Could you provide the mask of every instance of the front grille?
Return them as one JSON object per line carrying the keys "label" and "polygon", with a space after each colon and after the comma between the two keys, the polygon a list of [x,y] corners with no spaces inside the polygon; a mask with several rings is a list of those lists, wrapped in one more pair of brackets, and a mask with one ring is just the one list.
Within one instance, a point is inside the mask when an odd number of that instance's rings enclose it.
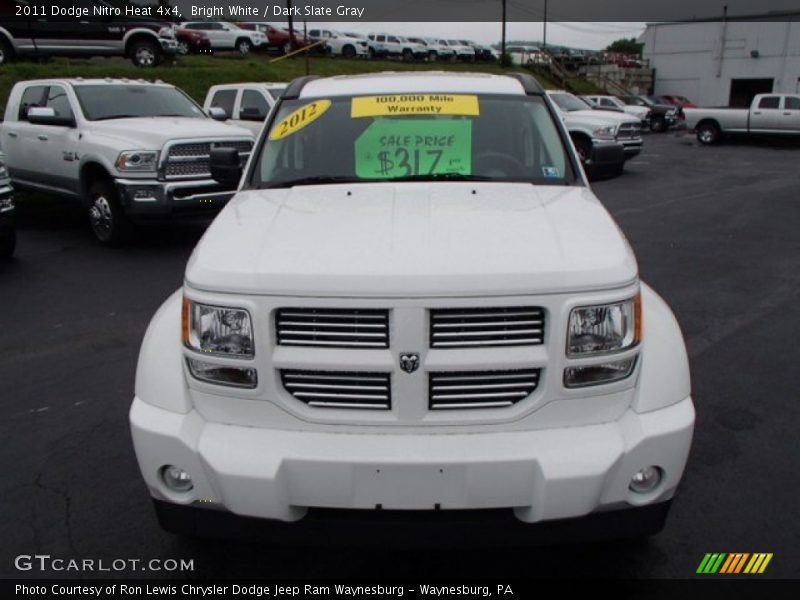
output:
{"label": "front grille", "polygon": [[430,347],[435,348],[456,348],[525,345],[539,345],[543,343],[545,319],[543,309],[539,307],[499,307],[501,308],[435,309],[430,312]]}
{"label": "front grille", "polygon": [[313,407],[358,409],[383,409],[387,410],[391,408],[391,392],[390,373],[283,370],[280,374],[283,387],[295,398]]}
{"label": "front grille", "polygon": [[640,136],[641,129],[640,125],[631,123],[626,123],[621,125],[618,131],[617,139],[632,139],[639,138]]}
{"label": "front grille", "polygon": [[452,372],[430,373],[429,378],[429,406],[430,410],[457,409],[499,408],[511,406],[529,396],[537,387],[541,369],[471,372]]}
{"label": "front grille", "polygon": [[246,161],[252,148],[252,142],[245,140],[239,141],[196,142],[172,145],[168,151],[164,167],[164,177],[171,178],[206,177],[210,176],[210,152],[212,144],[216,147],[230,147],[238,150],[242,164]]}
{"label": "front grille", "polygon": [[372,309],[287,308],[277,309],[275,318],[277,342],[280,345],[334,347],[347,348],[389,348],[389,319],[388,310]]}

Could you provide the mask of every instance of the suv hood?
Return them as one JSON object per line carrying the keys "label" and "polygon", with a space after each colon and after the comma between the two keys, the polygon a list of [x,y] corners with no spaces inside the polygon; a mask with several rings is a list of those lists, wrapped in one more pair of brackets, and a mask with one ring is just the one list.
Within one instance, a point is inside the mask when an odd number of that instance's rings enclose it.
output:
{"label": "suv hood", "polygon": [[587,108],[586,110],[582,110],[563,112],[561,113],[568,119],[579,119],[594,123],[600,123],[602,120],[606,124],[634,123],[639,124],[639,121],[631,115],[624,112],[597,110]]}
{"label": "suv hood", "polygon": [[160,149],[166,141],[177,139],[196,138],[223,138],[227,137],[246,138],[253,138],[252,132],[244,128],[227,123],[204,118],[166,117],[140,117],[138,118],[114,119],[103,121],[96,121],[91,123],[91,130],[93,134],[118,139],[125,142],[132,149],[137,149],[133,146],[138,143],[142,149]]}
{"label": "suv hood", "polygon": [[240,192],[217,217],[194,250],[186,269],[186,284],[193,289],[248,294],[319,296],[399,297],[485,295],[512,295],[616,288],[631,283],[638,276],[634,255],[618,227],[588,188],[573,186],[537,186],[515,183],[417,182],[311,186]]}

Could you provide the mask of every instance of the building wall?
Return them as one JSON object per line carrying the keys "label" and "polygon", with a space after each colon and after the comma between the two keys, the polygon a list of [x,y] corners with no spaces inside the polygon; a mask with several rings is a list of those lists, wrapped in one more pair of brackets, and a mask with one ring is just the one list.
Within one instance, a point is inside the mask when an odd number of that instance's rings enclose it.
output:
{"label": "building wall", "polygon": [[[800,93],[800,21],[729,21],[726,26],[719,22],[678,23],[649,25],[639,40],[645,43],[643,55],[655,70],[655,94],[676,94],[685,96],[702,106],[728,106],[731,80],[745,78],[774,78],[773,92]],[[724,52],[721,52],[723,28],[726,27]],[[753,58],[751,52],[757,52],[759,57]]]}

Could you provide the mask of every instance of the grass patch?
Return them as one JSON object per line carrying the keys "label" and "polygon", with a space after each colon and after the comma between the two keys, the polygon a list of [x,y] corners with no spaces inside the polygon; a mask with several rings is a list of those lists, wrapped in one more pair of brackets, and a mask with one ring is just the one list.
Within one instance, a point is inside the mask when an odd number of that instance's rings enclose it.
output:
{"label": "grass patch", "polygon": [[[120,58],[67,59],[62,58],[41,62],[16,61],[5,65],[0,73],[0,106],[4,106],[10,89],[16,82],[31,79],[61,77],[159,79],[181,88],[199,102],[203,101],[210,85],[250,81],[289,81],[294,78],[306,74],[306,61],[301,56],[271,63],[273,56],[257,54],[246,57],[227,55],[181,57],[175,63],[151,69],[141,69]],[[432,70],[493,73],[498,74],[525,70],[520,67],[506,68],[496,64],[470,64],[439,62],[435,63],[407,63],[396,61],[311,57],[309,61],[310,73],[325,76],[383,71],[428,71]],[[554,82],[541,74],[535,74],[545,88],[557,87]]]}

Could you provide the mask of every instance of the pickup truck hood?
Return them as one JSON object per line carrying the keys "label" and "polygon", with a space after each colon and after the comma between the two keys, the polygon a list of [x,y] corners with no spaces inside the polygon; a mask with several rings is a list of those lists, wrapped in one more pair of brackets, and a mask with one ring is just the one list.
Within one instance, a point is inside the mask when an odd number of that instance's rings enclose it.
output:
{"label": "pickup truck hood", "polygon": [[561,113],[569,120],[574,120],[587,123],[608,124],[633,123],[639,124],[639,121],[632,115],[623,112],[617,113],[618,112],[589,109],[584,110],[571,111]]}
{"label": "pickup truck hood", "polygon": [[91,126],[91,134],[119,140],[125,143],[127,149],[147,149],[160,150],[166,141],[179,139],[209,138],[214,139],[230,137],[243,138],[252,138],[253,134],[248,130],[229,123],[203,118],[167,117],[138,117],[140,118],[117,119],[93,122]]}
{"label": "pickup truck hood", "polygon": [[246,294],[364,297],[399,297],[527,294],[615,288],[633,282],[638,274],[633,252],[617,226],[588,188],[505,183],[440,182],[436,183],[372,183],[313,186],[240,192],[217,217],[194,250],[186,271],[186,284],[193,289]]}

